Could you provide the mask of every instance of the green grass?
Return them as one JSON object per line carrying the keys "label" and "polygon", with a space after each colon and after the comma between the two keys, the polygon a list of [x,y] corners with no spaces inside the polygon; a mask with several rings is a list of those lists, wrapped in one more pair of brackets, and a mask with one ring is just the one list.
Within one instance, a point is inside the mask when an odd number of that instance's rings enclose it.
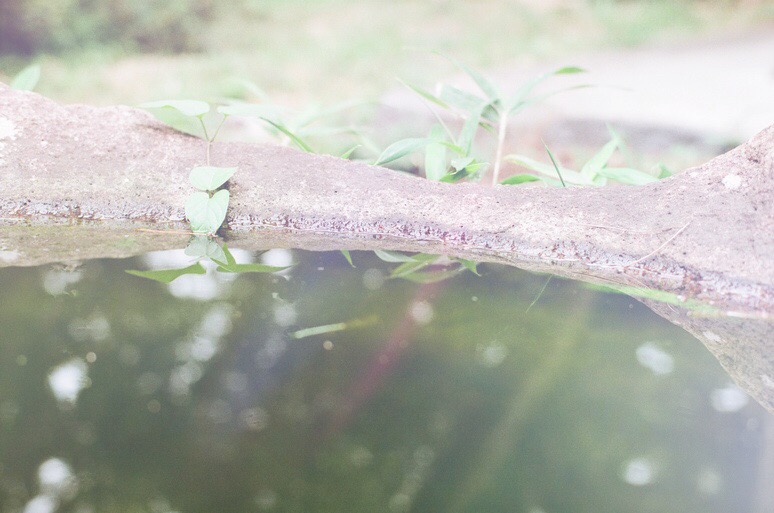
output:
{"label": "green grass", "polygon": [[[587,50],[634,45],[662,40],[686,39],[709,31],[739,31],[772,23],[774,14],[764,1],[744,9],[735,2],[645,1],[614,2],[609,0],[557,2],[558,8],[529,8],[542,2],[498,0],[477,2],[449,1],[418,2],[406,0],[386,4],[375,0],[272,0],[247,3],[238,11],[222,13],[201,35],[206,51],[198,54],[170,55],[125,55],[112,47],[63,56],[39,56],[43,74],[37,91],[59,100],[94,104],[137,103],[162,98],[207,98],[244,93],[234,78],[248,79],[260,85],[278,103],[301,107],[353,98],[371,98],[397,85],[396,76],[411,83],[425,83],[429,77],[443,77],[456,72],[448,62],[429,55],[426,49],[448,53],[478,69],[488,69],[512,62],[525,64]],[[18,58],[0,57],[0,80],[6,80],[26,64]]]}

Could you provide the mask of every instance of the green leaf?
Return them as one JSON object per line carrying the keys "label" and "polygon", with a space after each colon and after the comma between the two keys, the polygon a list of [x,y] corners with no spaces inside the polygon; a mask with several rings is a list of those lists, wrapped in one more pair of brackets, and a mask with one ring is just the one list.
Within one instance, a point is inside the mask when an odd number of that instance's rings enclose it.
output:
{"label": "green leaf", "polygon": [[515,185],[529,182],[542,181],[543,178],[530,174],[516,174],[505,179],[500,182],[500,184],[505,185]]}
{"label": "green leaf", "polygon": [[[511,162],[546,176],[548,178],[539,177],[548,183],[552,183],[551,178],[557,176],[557,172],[554,166],[542,163],[528,157],[520,155],[507,155],[504,160]],[[562,176],[565,182],[577,185],[595,185],[594,182],[588,179],[577,172],[560,166],[559,168]],[[560,181],[552,180],[556,185],[560,185]]]}
{"label": "green leaf", "polygon": [[465,157],[451,160],[451,166],[457,171],[461,171],[471,164],[475,161],[475,157]]}
{"label": "green leaf", "polygon": [[593,180],[607,164],[612,155],[618,147],[618,140],[614,138],[607,143],[588,161],[584,165],[581,169],[580,173],[588,179]]}
{"label": "green leaf", "polygon": [[396,278],[403,277],[409,274],[411,274],[429,265],[433,262],[438,259],[438,255],[434,255],[419,253],[411,257],[411,261],[405,262],[393,270],[390,276],[392,278]]}
{"label": "green leaf", "polygon": [[224,221],[229,201],[229,190],[220,190],[210,197],[208,193],[204,192],[195,192],[188,199],[185,206],[186,216],[190,222],[192,231],[196,233],[214,234],[219,228]]}
{"label": "green leaf", "polygon": [[445,84],[441,86],[440,96],[441,100],[458,109],[464,112],[481,112],[489,103],[487,100],[473,94],[451,85]]}
{"label": "green leaf", "polygon": [[501,96],[497,87],[492,82],[477,71],[460,61],[440,53],[439,54],[457,66],[470,77],[487,97],[490,103],[493,103],[498,100]]}
{"label": "green leaf", "polygon": [[395,277],[418,283],[423,283],[423,284],[439,282],[450,278],[458,274],[462,271],[462,268],[456,268],[458,269],[446,270],[417,271],[397,276],[393,276]]}
{"label": "green leaf", "polygon": [[666,178],[672,176],[672,171],[667,168],[663,163],[659,163],[658,165],[659,173],[657,178],[660,179]]}
{"label": "green leaf", "polygon": [[430,144],[438,142],[437,140],[426,138],[408,138],[396,142],[387,147],[382,153],[373,165],[382,165],[397,160],[410,154]]}
{"label": "green leaf", "polygon": [[229,105],[225,105],[217,107],[217,111],[222,114],[249,117],[257,117],[265,120],[265,118],[276,119],[283,114],[289,112],[289,109],[280,106],[259,104],[241,103],[236,103]]}
{"label": "green leaf", "polygon": [[422,88],[418,86],[408,83],[399,80],[401,83],[423,98],[445,109],[449,108],[448,104],[433,94]]}
{"label": "green leaf", "polygon": [[149,279],[163,283],[168,284],[179,277],[188,274],[205,274],[206,270],[198,262],[190,266],[184,268],[160,270],[141,271],[135,270],[126,270],[127,273],[136,276]]}
{"label": "green leaf", "polygon": [[196,100],[159,100],[161,101],[147,102],[142,104],[138,107],[150,110],[161,109],[173,109],[186,116],[201,118],[210,111],[210,106],[207,102]]}
{"label": "green leaf", "polygon": [[546,73],[537,76],[527,82],[517,89],[509,99],[507,103],[504,107],[506,111],[510,113],[519,108],[527,101],[527,97],[535,87],[547,79],[556,75],[571,74],[585,72],[582,68],[572,66],[568,66]]}
{"label": "green leaf", "polygon": [[563,177],[559,166],[553,154],[550,150],[545,142],[543,142],[544,146],[549,157],[556,172],[559,177],[562,187],[567,187]]}
{"label": "green leaf", "polygon": [[222,248],[226,259],[227,264],[231,265],[236,264],[236,260],[232,254],[228,249],[226,244],[223,244]]}
{"label": "green leaf", "polygon": [[[425,154],[425,167],[424,172],[427,179],[436,181],[441,179],[445,175],[447,170],[446,147],[442,144],[430,144],[426,147]],[[434,140],[443,140],[445,133],[442,126],[438,125],[434,125],[431,130],[429,135],[429,139]]]}
{"label": "green leaf", "polygon": [[349,158],[354,151],[358,148],[362,146],[361,144],[357,144],[352,147],[339,156],[339,158],[344,159],[349,159]]}
{"label": "green leaf", "polygon": [[479,272],[477,271],[477,267],[478,263],[474,261],[460,258],[455,259],[466,269],[470,271],[478,276],[480,276]]}
{"label": "green leaf", "polygon": [[238,168],[232,167],[199,166],[192,169],[189,176],[190,183],[196,188],[203,191],[213,191],[228,181]]}
{"label": "green leaf", "polygon": [[287,136],[301,149],[309,153],[315,153],[315,151],[304,141],[297,135],[284,125],[274,121],[268,118],[262,117],[258,117]]}
{"label": "green leaf", "polygon": [[[483,162],[478,162],[473,159],[462,159],[458,160],[452,161],[455,171],[451,173],[448,173],[439,181],[447,183],[453,183],[463,179],[475,177],[484,171],[489,165],[489,163]],[[460,169],[457,169],[457,166],[464,164],[466,165]]]}
{"label": "green leaf", "polygon": [[13,89],[23,91],[32,91],[39,81],[41,73],[41,66],[38,64],[31,64],[18,73],[10,82],[9,86]]}
{"label": "green leaf", "polygon": [[279,267],[262,264],[244,264],[230,263],[232,264],[219,265],[216,270],[220,272],[233,273],[272,273],[281,271],[289,268],[290,266]]}
{"label": "green leaf", "polygon": [[350,252],[347,250],[340,250],[340,251],[350,265],[351,267],[355,268]]}
{"label": "green leaf", "polygon": [[482,109],[475,109],[470,111],[469,111],[463,127],[457,140],[457,144],[463,149],[465,155],[469,155],[471,151],[473,142],[478,129],[482,112]]}
{"label": "green leaf", "polygon": [[386,262],[390,263],[394,263],[411,262],[415,260],[412,257],[412,256],[393,251],[381,250],[373,250],[377,257]]}
{"label": "green leaf", "polygon": [[657,181],[658,181],[658,178],[638,170],[630,168],[607,168],[607,167],[600,170],[599,174],[604,177],[624,184],[635,185],[643,185]]}
{"label": "green leaf", "polygon": [[226,261],[226,255],[223,248],[214,240],[207,237],[197,236],[191,240],[184,252],[187,255],[196,258],[209,258],[215,261]]}

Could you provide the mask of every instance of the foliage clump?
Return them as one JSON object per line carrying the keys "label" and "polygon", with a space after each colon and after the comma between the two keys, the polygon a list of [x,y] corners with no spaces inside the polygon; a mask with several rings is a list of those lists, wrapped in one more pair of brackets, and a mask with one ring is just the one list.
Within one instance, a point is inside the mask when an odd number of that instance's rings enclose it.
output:
{"label": "foliage clump", "polygon": [[58,53],[100,46],[110,46],[120,42],[122,51],[145,51],[178,52],[201,50],[200,30],[215,16],[213,5],[209,0],[150,0],[139,2],[127,0],[3,0],[0,4],[0,54],[31,55],[44,52]]}

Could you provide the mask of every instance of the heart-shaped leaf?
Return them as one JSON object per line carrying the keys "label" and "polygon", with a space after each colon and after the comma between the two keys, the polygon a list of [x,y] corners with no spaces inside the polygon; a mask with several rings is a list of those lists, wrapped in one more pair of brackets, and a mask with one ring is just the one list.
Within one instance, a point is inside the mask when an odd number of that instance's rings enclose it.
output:
{"label": "heart-shaped leaf", "polygon": [[185,254],[197,258],[209,258],[215,261],[225,261],[227,257],[223,247],[222,247],[214,240],[207,237],[196,236],[189,244],[185,250]]}
{"label": "heart-shaped leaf", "polygon": [[200,166],[192,169],[189,178],[190,183],[196,188],[203,191],[213,191],[225,183],[236,171],[237,167],[230,167]]}
{"label": "heart-shaped leaf", "polygon": [[193,232],[197,233],[214,234],[224,221],[229,201],[229,191],[225,190],[220,190],[210,197],[208,193],[204,192],[196,192],[189,197],[185,206],[185,211]]}

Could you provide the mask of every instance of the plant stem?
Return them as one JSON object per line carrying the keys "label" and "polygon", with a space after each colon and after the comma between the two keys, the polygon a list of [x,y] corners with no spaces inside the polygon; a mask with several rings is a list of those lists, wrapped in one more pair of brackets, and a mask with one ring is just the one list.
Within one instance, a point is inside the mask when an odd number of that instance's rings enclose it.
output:
{"label": "plant stem", "polygon": [[493,174],[493,180],[492,184],[495,185],[498,183],[504,144],[508,118],[507,114],[501,113],[499,117],[498,130],[498,138]]}
{"label": "plant stem", "polygon": [[202,118],[198,117],[199,120],[202,127],[205,139],[207,143],[206,150],[206,165],[210,167],[210,153],[211,139],[209,138],[205,124]]}

